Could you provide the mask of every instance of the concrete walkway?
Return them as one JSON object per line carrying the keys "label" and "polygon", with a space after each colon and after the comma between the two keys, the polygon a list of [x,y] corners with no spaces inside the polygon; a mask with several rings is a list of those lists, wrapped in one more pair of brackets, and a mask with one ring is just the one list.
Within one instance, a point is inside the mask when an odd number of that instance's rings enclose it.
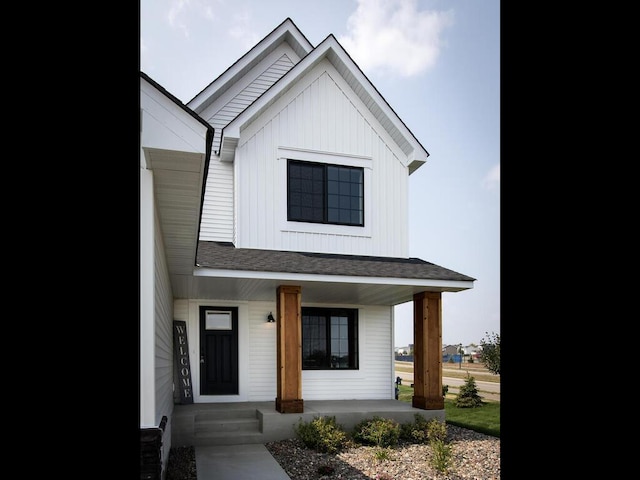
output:
{"label": "concrete walkway", "polygon": [[197,480],[290,480],[290,478],[263,444],[246,444],[242,445],[208,446],[195,446]]}

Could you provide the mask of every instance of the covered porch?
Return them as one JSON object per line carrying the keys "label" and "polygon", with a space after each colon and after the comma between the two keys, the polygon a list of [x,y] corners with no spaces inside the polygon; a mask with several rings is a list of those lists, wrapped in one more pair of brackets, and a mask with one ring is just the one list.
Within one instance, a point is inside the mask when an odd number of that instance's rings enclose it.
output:
{"label": "covered porch", "polygon": [[304,413],[281,413],[275,410],[275,400],[259,402],[208,403],[175,404],[170,427],[171,433],[171,443],[173,447],[187,446],[259,444],[296,437],[294,426],[300,421],[307,422],[322,416],[334,416],[337,423],[350,432],[358,422],[377,416],[393,419],[401,424],[414,421],[416,413],[428,420],[434,418],[445,421],[445,410],[427,410],[416,408],[405,402],[397,400],[309,400],[304,402]]}

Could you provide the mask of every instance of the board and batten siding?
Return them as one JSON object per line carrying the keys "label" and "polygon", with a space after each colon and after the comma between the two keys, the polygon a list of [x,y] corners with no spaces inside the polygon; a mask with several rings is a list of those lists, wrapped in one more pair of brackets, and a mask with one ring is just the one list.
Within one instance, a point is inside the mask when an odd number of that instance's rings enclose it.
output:
{"label": "board and batten siding", "polygon": [[391,307],[381,307],[359,306],[359,370],[302,370],[302,394],[304,400],[339,400],[362,399],[393,399],[395,394],[393,384],[393,374],[390,368],[392,355]]}
{"label": "board and batten siding", "polygon": [[[237,247],[365,255],[408,257],[408,167],[401,151],[328,60],[323,60],[302,78],[285,94],[242,131],[234,163],[237,205],[236,210],[237,223],[235,243]],[[363,165],[365,171],[365,218],[365,227],[350,227],[286,221],[286,158],[294,158],[297,149],[301,156],[327,158],[327,162],[345,165]]]}
{"label": "board and batten siding", "polygon": [[214,136],[212,149],[215,154],[211,158],[204,200],[201,224],[200,239],[207,241],[234,241],[233,180],[233,165],[220,161],[219,153],[221,135],[224,127],[294,66],[293,57],[297,63],[298,58],[288,46],[281,46],[279,49],[255,67],[211,105],[204,110],[201,115],[214,127]]}

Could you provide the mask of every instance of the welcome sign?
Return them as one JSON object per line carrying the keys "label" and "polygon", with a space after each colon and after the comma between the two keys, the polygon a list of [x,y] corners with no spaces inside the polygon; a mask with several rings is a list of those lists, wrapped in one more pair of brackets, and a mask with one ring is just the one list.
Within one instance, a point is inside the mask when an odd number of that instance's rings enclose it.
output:
{"label": "welcome sign", "polygon": [[177,370],[178,384],[181,404],[193,404],[193,393],[192,388],[190,362],[188,352],[188,345],[186,321],[174,321],[174,341],[175,363]]}

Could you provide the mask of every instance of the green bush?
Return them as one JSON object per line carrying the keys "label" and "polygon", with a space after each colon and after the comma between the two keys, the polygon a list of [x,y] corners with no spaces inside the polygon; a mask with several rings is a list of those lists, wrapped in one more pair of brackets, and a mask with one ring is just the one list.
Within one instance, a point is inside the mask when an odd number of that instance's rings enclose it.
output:
{"label": "green bush", "polygon": [[404,423],[400,427],[400,438],[406,441],[419,444],[426,444],[433,440],[446,440],[447,431],[446,430],[446,423],[433,418],[428,421],[420,414],[415,414],[413,422]]}
{"label": "green bush", "polygon": [[378,446],[379,447],[387,447],[397,445],[400,434],[400,426],[394,419],[386,419],[375,415],[372,419],[366,419],[358,423],[354,428],[353,435],[353,439],[361,444]]}
{"label": "green bush", "polygon": [[434,418],[430,420],[427,424],[427,434],[429,442],[436,441],[440,441],[445,442],[447,437],[447,429],[446,422],[442,422]]}
{"label": "green bush", "polygon": [[294,427],[294,430],[299,439],[308,447],[324,453],[334,453],[340,450],[347,444],[348,438],[347,433],[343,430],[342,426],[336,423],[335,416],[325,416],[323,417],[315,417],[311,422],[305,422],[301,419]]}
{"label": "green bush", "polygon": [[412,422],[403,423],[400,427],[400,438],[406,441],[419,444],[425,444],[428,442],[427,425],[426,419],[420,414],[416,413],[414,416],[414,421]]}
{"label": "green bush", "polygon": [[374,453],[374,456],[377,461],[382,461],[391,459],[391,451],[389,448],[385,447],[377,447],[377,448]]}
{"label": "green bush", "polygon": [[456,407],[461,408],[472,408],[482,406],[482,399],[478,393],[474,377],[467,374],[467,378],[464,385],[461,386],[455,403]]}
{"label": "green bush", "polygon": [[452,464],[452,447],[443,440],[434,440],[430,442],[433,451],[433,455],[431,459],[431,463],[434,468],[439,471],[443,473],[447,472]]}

